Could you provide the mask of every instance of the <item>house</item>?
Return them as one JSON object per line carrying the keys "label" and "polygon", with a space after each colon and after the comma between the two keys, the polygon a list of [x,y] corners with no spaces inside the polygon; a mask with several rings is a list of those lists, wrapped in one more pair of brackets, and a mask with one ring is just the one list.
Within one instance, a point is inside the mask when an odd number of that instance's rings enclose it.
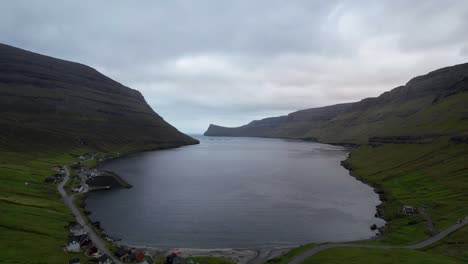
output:
{"label": "house", "polygon": [[80,246],[83,247],[85,247],[91,244],[93,242],[88,238],[84,239],[84,240],[80,242]]}
{"label": "house", "polygon": [[71,238],[67,241],[66,250],[70,252],[79,252],[80,250],[80,244],[79,240],[78,240],[74,237],[72,238]]}
{"label": "house", "polygon": [[124,257],[124,261],[129,262],[135,262],[136,260],[136,254],[137,253],[134,252],[130,253],[125,259]]}
{"label": "house", "polygon": [[[70,233],[74,235],[75,236],[80,236],[85,235],[86,233],[85,229],[79,224],[75,222],[76,223],[72,223],[69,225],[69,229]],[[80,238],[81,241],[81,236]]]}
{"label": "house", "polygon": [[404,205],[402,209],[402,213],[405,215],[413,215],[416,213],[416,209],[415,211],[414,207],[408,205]]}
{"label": "house", "polygon": [[107,255],[106,254],[102,255],[99,259],[99,264],[112,264],[116,263]]}
{"label": "house", "polygon": [[60,174],[55,174],[53,177],[55,183],[58,183],[62,181],[64,176]]}
{"label": "house", "polygon": [[80,262],[79,258],[76,258],[69,260],[69,264],[80,264]]}
{"label": "house", "polygon": [[131,251],[124,249],[126,248],[121,247],[117,249],[114,253],[116,257],[117,257],[121,260],[122,260],[128,256],[130,253],[131,255]]}
{"label": "house", "polygon": [[87,256],[91,256],[99,251],[98,250],[91,242],[90,244],[85,247],[85,253]]}
{"label": "house", "polygon": [[98,250],[98,251],[90,255],[90,257],[97,258],[99,258],[104,254]]}
{"label": "house", "polygon": [[88,238],[87,234],[82,234],[84,235],[78,235],[73,237],[78,241],[79,241],[80,245],[84,240],[88,239]]}
{"label": "house", "polygon": [[145,257],[145,254],[143,252],[140,252],[136,253],[136,261],[139,262],[143,261]]}
{"label": "house", "polygon": [[80,184],[75,186],[72,188],[73,193],[74,192],[79,193],[83,191],[84,190],[84,186]]}
{"label": "house", "polygon": [[183,258],[179,256],[174,252],[166,257],[166,264],[185,264],[185,258]]}
{"label": "house", "polygon": [[147,256],[146,256],[140,264],[154,264],[154,261],[151,257]]}

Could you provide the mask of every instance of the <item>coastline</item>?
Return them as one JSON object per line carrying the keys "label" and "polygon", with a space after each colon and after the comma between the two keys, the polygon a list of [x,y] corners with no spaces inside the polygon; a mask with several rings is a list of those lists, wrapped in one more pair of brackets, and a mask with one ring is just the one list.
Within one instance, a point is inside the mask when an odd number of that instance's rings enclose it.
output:
{"label": "coastline", "polygon": [[[378,186],[375,184],[366,181],[355,174],[354,170],[349,162],[349,160],[352,154],[352,150],[351,150],[348,155],[346,159],[340,162],[340,165],[349,171],[349,175],[353,177],[357,180],[371,187],[373,190],[378,196],[380,202],[381,203],[376,206],[376,212],[375,217],[381,219],[385,221],[385,223],[383,226],[377,227],[378,233],[373,237],[367,240],[371,240],[383,235],[383,230],[387,224],[389,219],[385,219],[383,212],[383,207],[386,200],[383,190]],[[357,148],[358,147],[352,147],[353,150]]]}
{"label": "coastline", "polygon": [[227,259],[240,264],[261,264],[265,263],[269,260],[279,256],[296,247],[297,246],[281,247],[275,247],[259,249],[220,248],[209,248],[205,249],[197,248],[183,248],[159,247],[143,246],[123,244],[118,243],[118,246],[135,249],[139,251],[147,252],[148,253],[155,257],[164,257],[174,252],[180,252],[179,256],[186,258],[187,257],[214,257]]}
{"label": "coastline", "polygon": [[[119,243],[120,238],[111,239],[103,230],[98,227],[100,234],[116,247],[122,247],[134,249],[139,251],[148,252],[154,256],[165,256],[175,251],[181,251],[183,257],[200,256],[206,256],[227,258],[238,263],[264,263],[271,259],[288,252],[291,249],[301,246],[300,244],[294,246],[259,248],[247,248],[243,249],[235,248],[182,248],[160,247],[154,246],[132,245],[123,243]],[[349,175],[363,183],[373,188],[374,192],[379,194],[377,189],[370,184],[355,176],[351,167],[347,166],[346,162],[349,158],[353,150],[360,145],[352,144],[332,144],[304,139],[296,139],[294,140],[304,141],[312,143],[326,144],[343,147],[348,152],[349,152],[346,159],[340,162],[340,165],[349,171]],[[168,149],[170,148],[157,148],[141,151],[137,151],[113,157],[97,163],[95,168],[97,168],[105,163],[116,159],[135,154],[150,151]],[[378,217],[380,207],[383,203],[382,197],[379,195],[380,204],[376,206],[377,210],[376,217],[383,219],[382,217]],[[355,241],[342,241],[342,243],[350,243],[364,240],[357,240]],[[377,234],[366,240],[371,240],[378,236],[378,232]],[[85,217],[90,221],[88,216]]]}

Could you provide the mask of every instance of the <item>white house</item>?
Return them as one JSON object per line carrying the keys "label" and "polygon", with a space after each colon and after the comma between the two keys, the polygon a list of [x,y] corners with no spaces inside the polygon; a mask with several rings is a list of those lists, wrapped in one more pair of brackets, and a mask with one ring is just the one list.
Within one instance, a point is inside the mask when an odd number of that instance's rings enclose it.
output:
{"label": "white house", "polygon": [[79,252],[80,250],[80,242],[74,238],[70,238],[72,239],[69,239],[66,246],[66,250],[70,252]]}

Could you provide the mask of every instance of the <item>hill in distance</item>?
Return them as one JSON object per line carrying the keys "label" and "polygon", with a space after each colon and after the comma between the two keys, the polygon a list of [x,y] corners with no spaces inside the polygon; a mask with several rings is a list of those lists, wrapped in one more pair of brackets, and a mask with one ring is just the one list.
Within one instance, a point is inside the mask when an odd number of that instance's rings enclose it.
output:
{"label": "hill in distance", "polygon": [[0,146],[17,150],[41,147],[65,148],[87,146],[104,149],[115,146],[127,146],[138,150],[171,147],[198,143],[198,141],[180,132],[153,111],[139,92],[129,88],[109,78],[90,67],[77,63],[49,57],[6,45],[0,44],[0,127]]}
{"label": "hill in distance", "polygon": [[429,142],[437,137],[448,137],[458,140],[466,140],[468,129],[468,63],[466,63],[436,70],[425,75],[411,79],[406,85],[397,87],[374,98],[367,98],[358,102],[307,109],[291,113],[285,116],[273,117],[255,121],[240,127],[229,128],[211,124],[205,134],[209,136],[246,136],[308,139],[328,143],[339,143],[362,144],[370,142],[415,143]]}

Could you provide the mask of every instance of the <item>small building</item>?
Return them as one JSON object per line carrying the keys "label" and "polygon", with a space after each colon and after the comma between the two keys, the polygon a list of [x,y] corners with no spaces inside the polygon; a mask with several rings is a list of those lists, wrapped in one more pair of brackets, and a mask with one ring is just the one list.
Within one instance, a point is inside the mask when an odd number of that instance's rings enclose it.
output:
{"label": "small building", "polygon": [[107,255],[106,254],[102,255],[99,259],[99,264],[112,264],[116,263]]}
{"label": "small building", "polygon": [[93,243],[92,242],[89,238],[87,238],[85,239],[80,242],[80,246],[83,247],[85,247]]}
{"label": "small building", "polygon": [[82,192],[84,190],[84,186],[80,184],[75,186],[72,188],[72,190],[73,192],[78,193]]}
{"label": "small building", "polygon": [[81,236],[86,234],[87,233],[83,227],[79,224],[75,222],[69,225],[69,229],[70,233],[74,235],[75,236],[80,236],[79,239],[81,240],[82,237]]}
{"label": "small building", "polygon": [[79,258],[76,258],[69,260],[69,264],[80,264],[80,262]]}
{"label": "small building", "polygon": [[96,248],[93,244],[90,244],[86,247],[85,252],[87,256],[92,256],[94,254],[98,252],[97,246]]}
{"label": "small building", "polygon": [[[165,264],[185,264],[185,258],[178,256],[175,252],[167,256],[166,259]],[[180,254],[179,252],[178,254]]]}
{"label": "small building", "polygon": [[128,250],[122,247],[119,248],[114,252],[115,256],[121,260],[122,260],[128,256],[130,253],[131,255],[131,251]]}
{"label": "small building", "polygon": [[124,261],[129,262],[135,262],[136,260],[136,254],[137,253],[134,252],[130,253],[125,259],[124,257]]}
{"label": "small building", "polygon": [[408,205],[404,205],[402,209],[402,213],[405,215],[413,215],[416,213],[416,209],[415,211],[414,207]]}
{"label": "small building", "polygon": [[145,254],[142,252],[137,252],[136,255],[136,261],[139,262],[143,261],[145,257]]}
{"label": "small building", "polygon": [[140,264],[154,264],[154,261],[151,257],[147,256],[146,256]]}
{"label": "small building", "polygon": [[79,252],[80,250],[80,243],[75,237],[71,238],[67,241],[66,250],[70,252]]}

